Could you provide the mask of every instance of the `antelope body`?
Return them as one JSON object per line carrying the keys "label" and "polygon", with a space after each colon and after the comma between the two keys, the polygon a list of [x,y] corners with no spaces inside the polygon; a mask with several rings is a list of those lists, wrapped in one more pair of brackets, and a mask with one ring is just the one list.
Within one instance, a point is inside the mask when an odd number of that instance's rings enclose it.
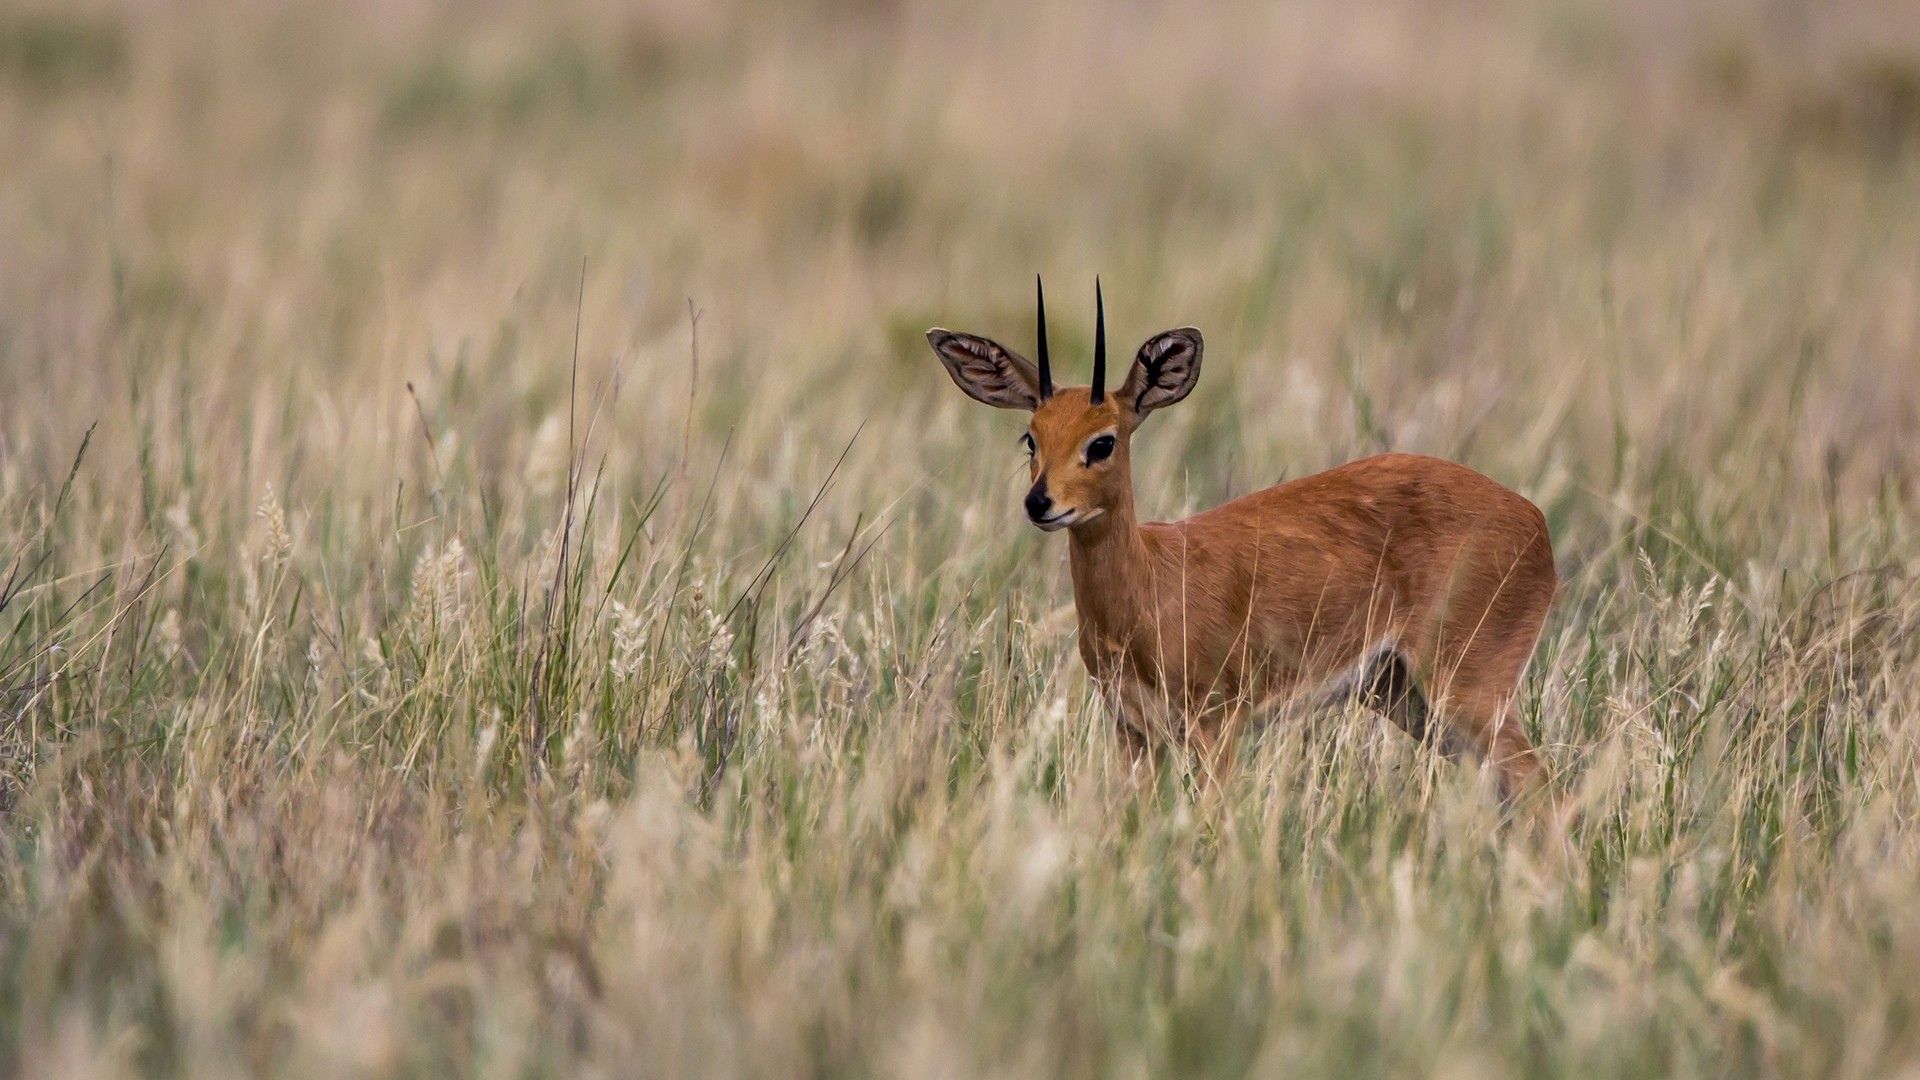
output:
{"label": "antelope body", "polygon": [[1120,388],[1106,392],[1104,310],[1100,302],[1092,386],[1053,387],[1040,297],[1038,366],[990,339],[934,328],[927,336],[957,385],[984,404],[1033,412],[1024,441],[1032,460],[1026,515],[1044,531],[1067,530],[1081,658],[1101,690],[1136,761],[1166,743],[1195,747],[1210,772],[1224,763],[1251,708],[1304,694],[1359,699],[1450,757],[1475,756],[1492,764],[1504,798],[1542,785],[1545,769],[1514,713],[1514,698],[1557,587],[1551,544],[1543,515],[1529,500],[1465,466],[1426,456],[1393,453],[1370,457],[1246,495],[1178,522],[1138,522],[1130,474],[1129,440],[1149,414],[1183,399],[1197,382],[1204,339],[1193,327],[1166,331],[1144,342]]}

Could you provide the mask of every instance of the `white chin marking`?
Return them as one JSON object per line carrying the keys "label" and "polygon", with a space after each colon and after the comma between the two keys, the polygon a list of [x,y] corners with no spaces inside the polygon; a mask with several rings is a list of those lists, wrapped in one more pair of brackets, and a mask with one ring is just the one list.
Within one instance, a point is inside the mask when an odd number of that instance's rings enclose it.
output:
{"label": "white chin marking", "polygon": [[1090,512],[1084,512],[1077,510],[1066,511],[1051,519],[1033,522],[1035,526],[1046,532],[1054,532],[1076,524],[1093,521],[1103,514],[1104,510],[1097,509]]}

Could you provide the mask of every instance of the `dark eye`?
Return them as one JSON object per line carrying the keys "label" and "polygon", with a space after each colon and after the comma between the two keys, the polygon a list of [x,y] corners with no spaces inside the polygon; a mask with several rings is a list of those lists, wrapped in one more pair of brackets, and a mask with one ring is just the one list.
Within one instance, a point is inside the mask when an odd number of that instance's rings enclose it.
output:
{"label": "dark eye", "polygon": [[1036,445],[1030,434],[1023,434],[1019,440],[1022,447],[1030,457],[1036,454],[1037,450]]}
{"label": "dark eye", "polygon": [[1086,459],[1089,464],[1104,460],[1110,457],[1115,447],[1115,437],[1110,434],[1099,436],[1090,442],[1086,449]]}

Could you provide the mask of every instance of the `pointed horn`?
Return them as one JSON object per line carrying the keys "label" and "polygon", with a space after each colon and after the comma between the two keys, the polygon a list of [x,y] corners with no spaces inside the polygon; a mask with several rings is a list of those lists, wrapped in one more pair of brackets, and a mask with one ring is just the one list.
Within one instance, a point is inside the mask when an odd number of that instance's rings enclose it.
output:
{"label": "pointed horn", "polygon": [[1095,348],[1090,399],[1092,404],[1099,405],[1104,399],[1106,376],[1106,339],[1104,321],[1104,303],[1098,276],[1096,276],[1096,299],[1097,315]]}
{"label": "pointed horn", "polygon": [[1036,274],[1036,310],[1037,358],[1040,382],[1041,399],[1051,397],[1053,390],[1044,307],[1044,290],[1040,275]]}

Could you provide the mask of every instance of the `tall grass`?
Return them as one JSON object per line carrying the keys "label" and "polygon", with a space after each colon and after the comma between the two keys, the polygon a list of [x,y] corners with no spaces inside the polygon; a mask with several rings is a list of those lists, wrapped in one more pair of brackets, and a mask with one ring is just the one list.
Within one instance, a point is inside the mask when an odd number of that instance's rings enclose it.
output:
{"label": "tall grass", "polygon": [[[1920,336],[1920,21],[1882,4],[1380,4],[1046,6],[884,3],[429,6],[406,3],[0,6],[0,603],[0,1048],[19,1075],[1616,1075],[1896,1075],[1920,1063],[1920,765],[1913,426]],[[1223,791],[1128,782],[1076,654],[1062,547],[1018,524],[1018,425],[953,393],[919,334],[936,321],[1025,341],[1032,272],[1106,279],[1119,338],[1193,322],[1209,335],[1200,389],[1141,434],[1141,506],[1162,517],[1385,447],[1456,456],[1527,493],[1548,512],[1566,584],[1526,685],[1525,719],[1585,813],[1564,848],[1502,826],[1487,784],[1358,712],[1274,716]],[[1061,301],[1055,352],[1085,358],[1092,316]]]}

